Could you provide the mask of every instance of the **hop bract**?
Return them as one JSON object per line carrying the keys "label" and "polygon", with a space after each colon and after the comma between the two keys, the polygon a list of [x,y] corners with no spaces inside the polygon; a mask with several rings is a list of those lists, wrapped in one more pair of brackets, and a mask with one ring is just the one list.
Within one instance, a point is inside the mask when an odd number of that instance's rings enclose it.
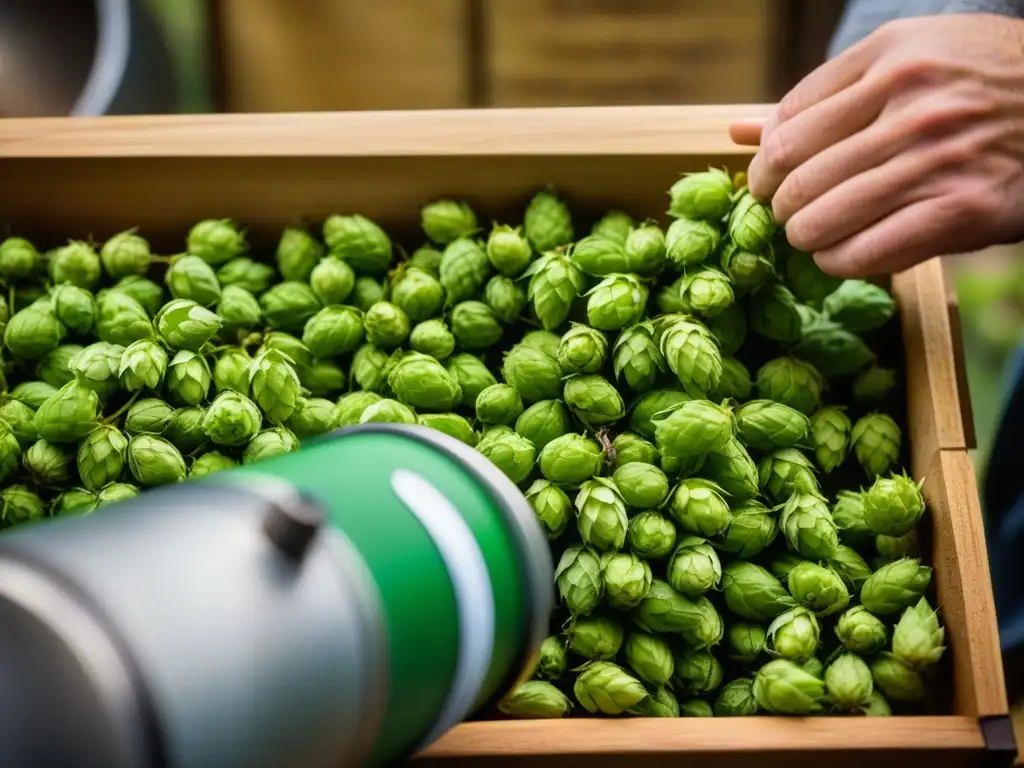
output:
{"label": "hop bract", "polygon": [[920,483],[916,482],[906,475],[893,475],[888,478],[878,477],[864,497],[864,522],[873,533],[896,537],[905,535],[913,530],[923,515],[925,506]]}

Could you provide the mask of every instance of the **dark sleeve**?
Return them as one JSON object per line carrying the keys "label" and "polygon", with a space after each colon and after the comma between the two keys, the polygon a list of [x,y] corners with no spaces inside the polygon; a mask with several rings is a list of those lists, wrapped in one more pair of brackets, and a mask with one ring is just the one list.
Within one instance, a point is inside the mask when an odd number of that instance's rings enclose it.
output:
{"label": "dark sleeve", "polygon": [[1024,18],[1024,0],[901,0],[848,0],[842,16],[831,41],[828,54],[831,58],[862,39],[887,22],[900,18],[953,13],[990,13],[1020,18]]}

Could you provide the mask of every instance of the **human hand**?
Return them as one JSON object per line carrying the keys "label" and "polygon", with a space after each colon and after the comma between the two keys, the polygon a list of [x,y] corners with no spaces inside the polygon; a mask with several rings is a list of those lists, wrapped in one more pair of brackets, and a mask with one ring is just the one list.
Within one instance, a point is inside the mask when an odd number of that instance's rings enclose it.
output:
{"label": "human hand", "polygon": [[968,252],[995,244],[1024,240],[1024,21],[986,14],[957,14],[893,21],[810,74],[782,99],[762,125],[748,122],[733,124],[730,134],[737,143],[762,145],[748,168],[748,184],[755,198],[772,201],[774,214],[794,246],[814,253],[819,267],[838,276],[855,277],[899,271],[937,255]]}

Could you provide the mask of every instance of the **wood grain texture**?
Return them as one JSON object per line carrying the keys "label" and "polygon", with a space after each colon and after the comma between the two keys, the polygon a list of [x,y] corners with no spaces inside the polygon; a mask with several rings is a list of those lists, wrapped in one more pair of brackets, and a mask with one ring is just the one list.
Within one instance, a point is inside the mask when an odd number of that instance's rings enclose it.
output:
{"label": "wood grain texture", "polygon": [[673,156],[752,155],[752,149],[735,145],[728,137],[728,126],[733,120],[766,115],[770,106],[763,104],[711,106],[495,110],[461,110],[190,116],[18,119],[0,121],[0,158],[29,157],[46,158],[69,157],[400,157],[548,155],[600,156],[617,155]]}
{"label": "wood grain texture", "polygon": [[934,578],[942,619],[945,626],[954,673],[955,710],[959,715],[982,717],[1008,714],[1008,708],[986,545],[973,463],[965,450],[939,450],[924,473],[915,465],[915,474],[925,479],[924,490],[933,527],[933,556]]}
{"label": "wood grain texture", "polygon": [[228,109],[239,112],[439,108],[468,106],[468,60],[464,0],[329,0],[216,0],[220,3],[225,91]]}
{"label": "wood grain texture", "polygon": [[871,718],[688,718],[670,721],[654,719],[477,722],[459,725],[427,750],[413,763],[427,765],[444,765],[457,762],[501,765],[501,758],[529,759],[531,765],[624,765],[627,758],[639,759],[643,765],[679,765],[681,759],[704,766],[750,766],[752,761],[767,765],[784,757],[786,766],[820,765],[824,759],[831,766],[911,765],[916,758],[931,766],[972,764],[984,744],[975,721],[966,717],[900,717],[882,721]]}
{"label": "wood grain texture", "polygon": [[497,106],[532,106],[612,104],[716,103],[766,100],[770,93],[772,40],[775,3],[770,0],[718,0],[712,4],[680,0],[524,0],[484,0],[487,14],[490,104]]}

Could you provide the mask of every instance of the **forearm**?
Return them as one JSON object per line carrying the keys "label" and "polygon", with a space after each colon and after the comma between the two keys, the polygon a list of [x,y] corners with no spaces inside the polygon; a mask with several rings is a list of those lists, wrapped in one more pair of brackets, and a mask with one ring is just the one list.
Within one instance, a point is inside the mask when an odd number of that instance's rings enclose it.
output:
{"label": "forearm", "polygon": [[848,0],[843,15],[831,41],[828,54],[831,58],[865,37],[884,24],[899,18],[954,13],[989,13],[1024,18],[1024,0]]}

